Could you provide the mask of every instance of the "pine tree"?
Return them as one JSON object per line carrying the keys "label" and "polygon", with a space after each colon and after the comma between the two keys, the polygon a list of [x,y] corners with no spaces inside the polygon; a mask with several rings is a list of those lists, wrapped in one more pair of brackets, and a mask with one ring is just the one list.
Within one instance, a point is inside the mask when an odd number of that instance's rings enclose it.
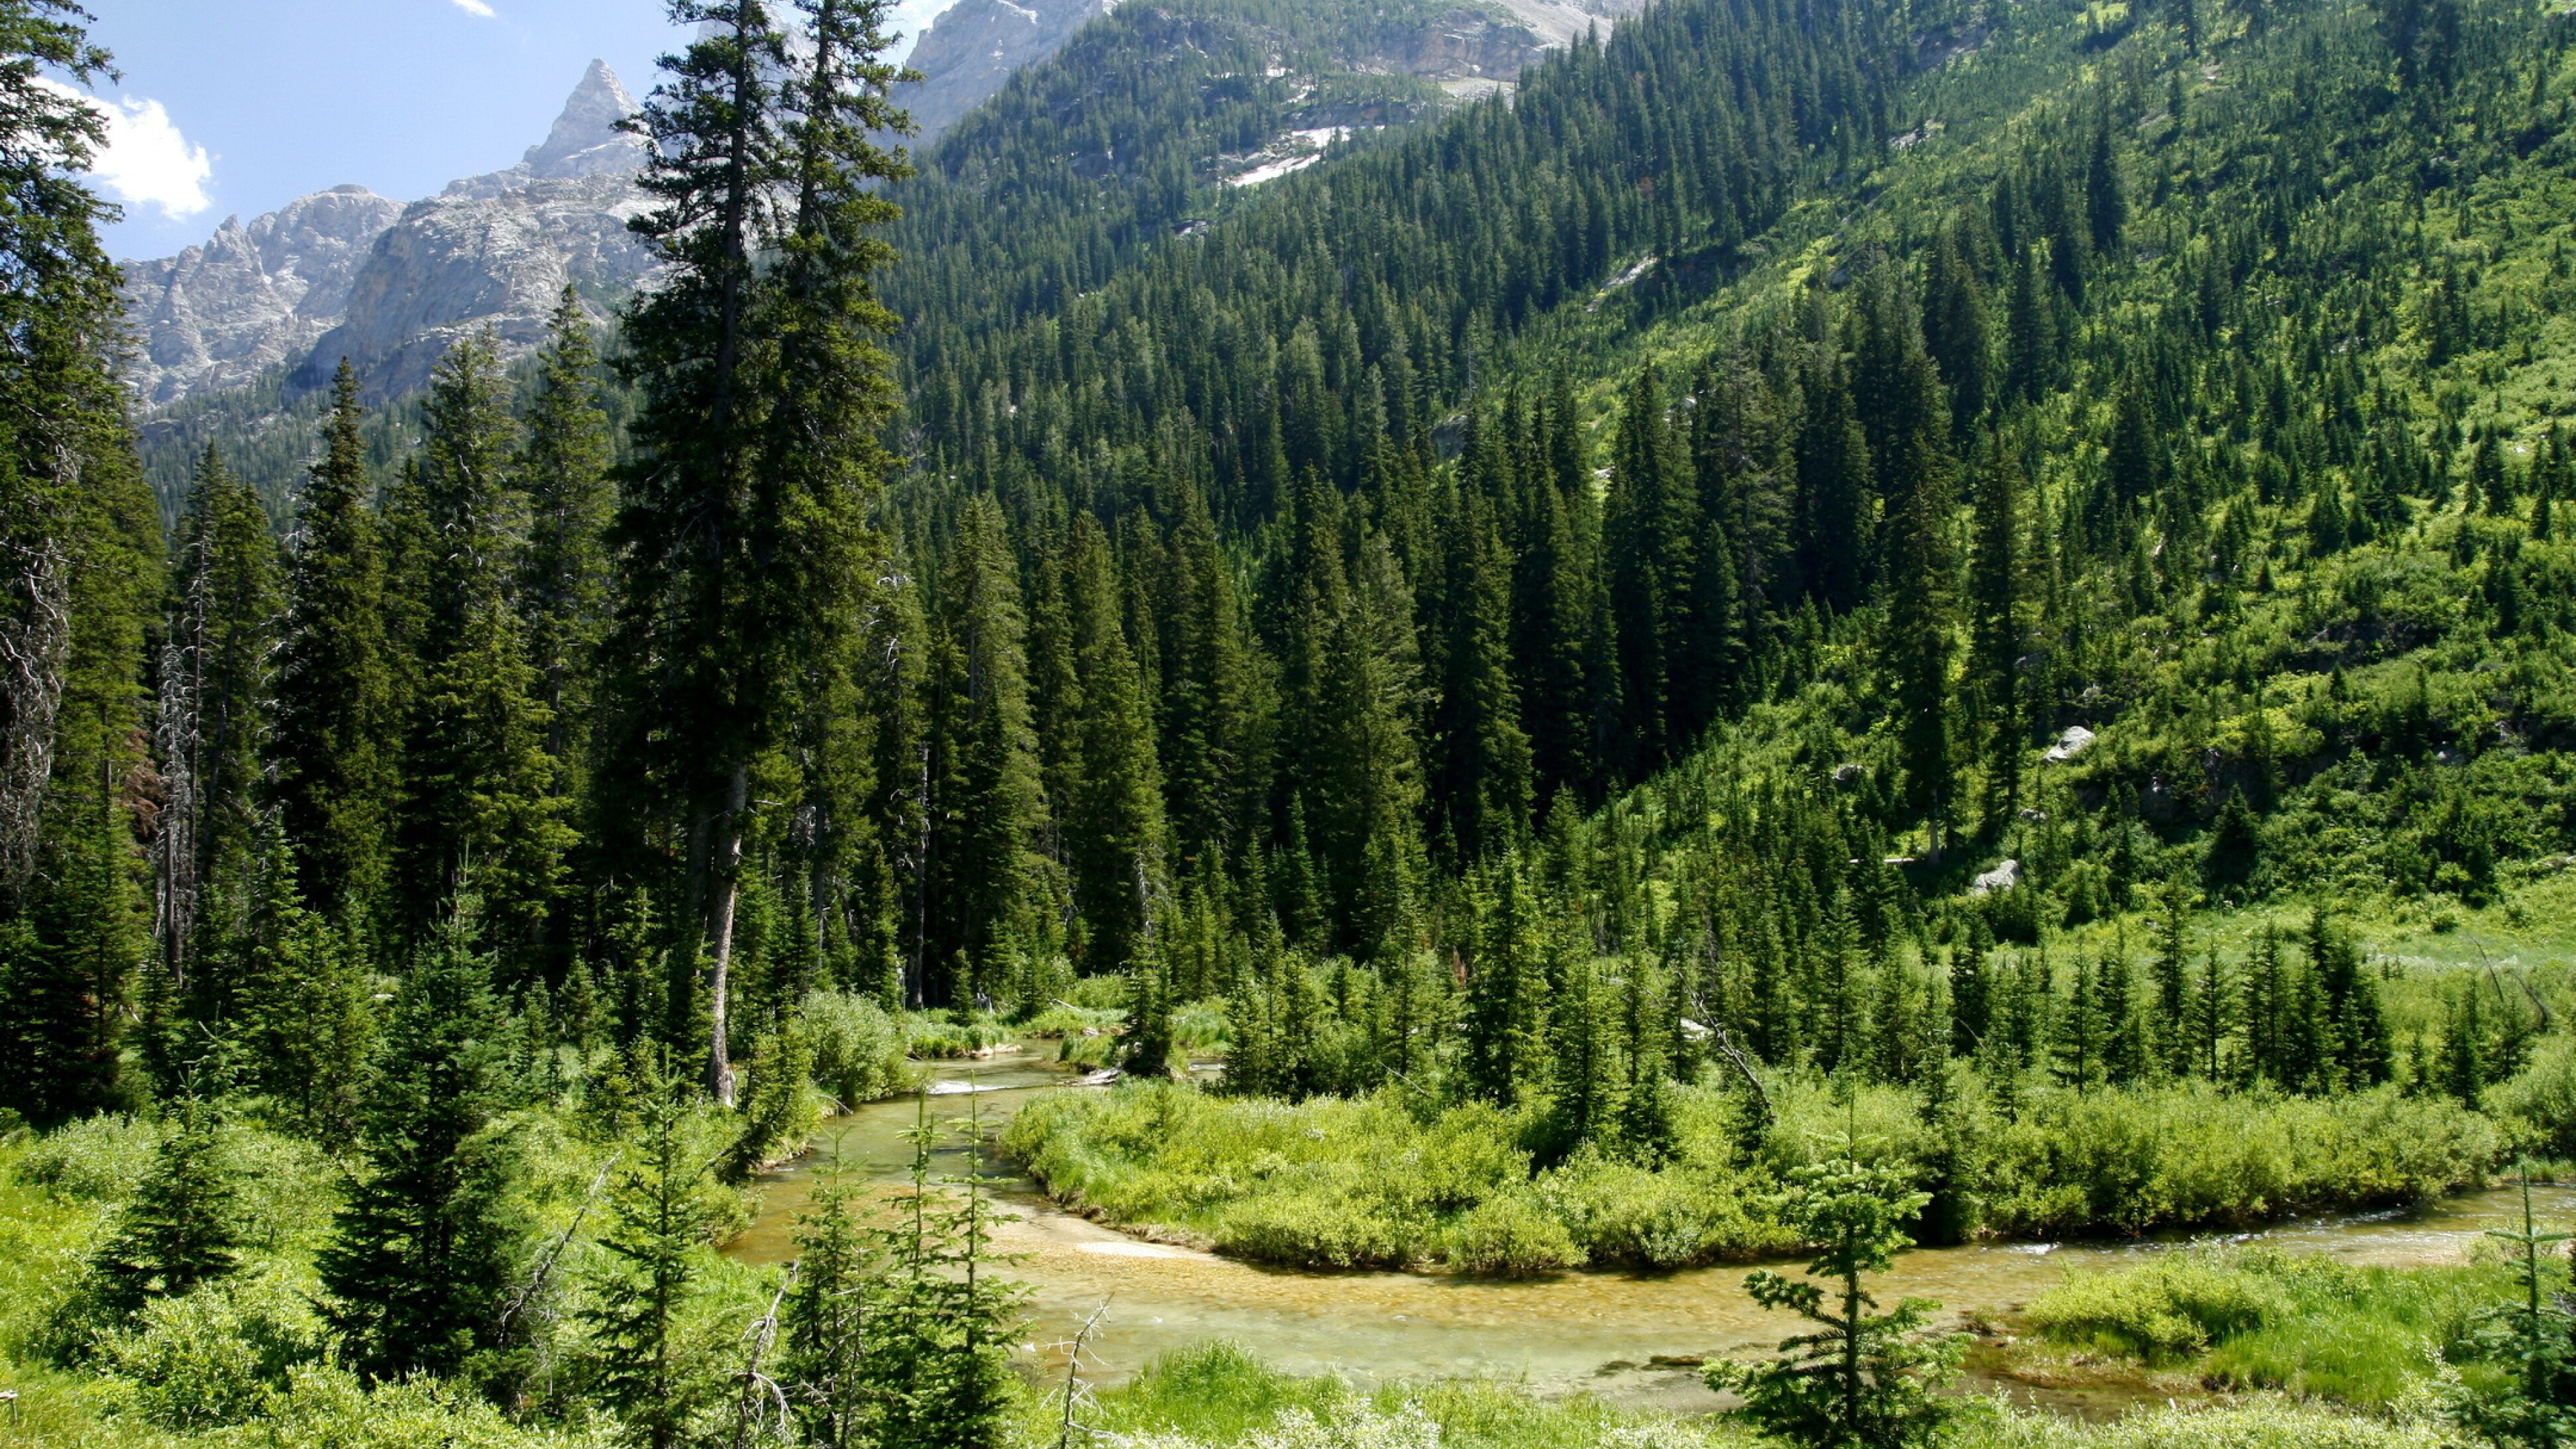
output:
{"label": "pine tree", "polygon": [[734,1097],[727,1032],[733,928],[754,763],[786,739],[808,679],[843,662],[874,550],[867,515],[891,461],[877,434],[896,402],[888,358],[874,340],[896,322],[872,293],[870,276],[893,256],[877,231],[898,213],[877,188],[909,170],[872,138],[909,125],[887,98],[899,70],[882,61],[884,7],[851,0],[820,0],[807,10],[797,45],[762,0],[673,0],[672,18],[699,26],[633,124],[651,149],[641,186],[660,205],[636,221],[664,272],[627,310],[624,367],[640,398],[620,520],[619,731],[639,783],[685,837],[681,873],[702,943],[708,1012],[707,1083],[724,1104]]}
{"label": "pine tree", "polygon": [[2168,1076],[2181,1077],[2191,1074],[2197,1055],[2188,1017],[2190,997],[2187,901],[2181,885],[2171,885],[2163,893],[2153,927],[2155,955],[2149,968],[2154,1016],[2150,1033],[2159,1070]]}
{"label": "pine tree", "polygon": [[1604,550],[1629,735],[1630,769],[1641,771],[1660,766],[1688,743],[1690,723],[1679,697],[1693,663],[1689,656],[1696,565],[1692,553],[1699,531],[1697,488],[1669,422],[1661,380],[1648,368],[1637,375],[1625,393],[1604,532]]}
{"label": "pine tree", "polygon": [[1078,770],[1061,821],[1075,904],[1089,933],[1085,966],[1096,972],[1116,970],[1141,959],[1152,914],[1167,889],[1161,769],[1143,680],[1119,618],[1120,588],[1107,540],[1096,519],[1086,511],[1074,521],[1069,559],[1072,663],[1081,681],[1080,709],[1067,725]]}
{"label": "pine tree", "polygon": [[1475,900],[1475,941],[1466,969],[1461,1072],[1468,1093],[1501,1106],[1514,1105],[1537,1064],[1545,1015],[1543,926],[1524,866],[1515,858],[1508,858],[1490,868],[1491,886]]}
{"label": "pine tree", "polygon": [[545,679],[530,659],[510,595],[521,571],[526,499],[516,489],[514,429],[491,339],[470,336],[439,363],[423,412],[426,442],[418,484],[430,547],[421,578],[425,614],[409,725],[397,877],[414,932],[444,912],[457,893],[471,890],[481,901],[480,919],[511,965],[540,930],[569,833],[557,820],[556,765],[543,751],[551,726],[540,696]]}
{"label": "pine tree", "polygon": [[345,1361],[373,1379],[395,1379],[418,1371],[451,1376],[502,1345],[502,1309],[509,1287],[522,1279],[529,1233],[510,1203],[509,1184],[518,1169],[509,1139],[486,1131],[508,1103],[507,1065],[513,1054],[503,1016],[490,994],[487,964],[465,948],[461,925],[441,933],[398,992],[362,1098],[359,1150],[363,1166],[335,1220],[333,1239],[317,1259],[327,1319],[342,1342]]}
{"label": "pine tree", "polygon": [[2028,618],[2023,588],[2022,478],[1998,441],[1990,440],[1978,470],[1973,505],[1973,544],[1966,588],[1971,640],[1968,680],[1984,723],[1984,749],[1988,760],[1986,812],[1990,820],[2007,816],[2018,807],[2025,721],[2021,682],[2023,652]]}
{"label": "pine tree", "polygon": [[2357,1089],[2389,1081],[2393,1071],[2393,1045],[2381,1006],[2378,985],[2365,974],[2358,950],[2321,907],[2312,913],[2307,942],[2309,969],[2317,999],[2313,1020],[2323,1033],[2327,1051],[2317,1065],[2328,1087]]}
{"label": "pine tree", "polygon": [[1861,603],[1872,546],[1868,500],[1872,486],[1869,454],[1839,362],[1829,346],[1819,346],[1802,380],[1804,404],[1795,455],[1800,510],[1800,574],[1820,604],[1839,613]]}
{"label": "pine tree", "polygon": [[617,1414],[643,1449],[677,1449],[695,1439],[701,1417],[719,1399],[723,1388],[712,1345],[700,1336],[694,1310],[705,1288],[713,1217],[707,1161],[684,1106],[656,1082],[635,1146],[635,1156],[620,1172],[611,1222],[601,1241],[610,1256],[583,1314],[594,1353],[592,1394]]}
{"label": "pine tree", "polygon": [[2009,394],[2025,401],[2037,401],[2056,377],[2058,343],[2053,300],[2046,288],[2036,247],[2023,250],[2013,270],[2012,289],[2008,297],[2004,371]]}
{"label": "pine tree", "polygon": [[1401,935],[1415,906],[1424,853],[1418,823],[1424,785],[1415,726],[1420,670],[1410,593],[1386,540],[1372,534],[1363,544],[1347,605],[1330,624],[1313,720],[1314,762],[1299,783],[1313,834],[1336,948],[1367,957]]}
{"label": "pine tree", "polygon": [[1880,482],[1888,497],[1886,654],[1893,676],[1907,809],[1928,822],[1937,849],[1954,804],[1951,709],[1952,630],[1955,605],[1955,566],[1950,545],[1953,506],[1949,464],[1940,423],[1939,386],[1919,349],[1906,347],[1898,368],[1891,445],[1882,463]]}
{"label": "pine tree", "polygon": [[817,1171],[807,1207],[794,1217],[795,1277],[784,1307],[785,1350],[778,1375],[805,1442],[819,1449],[866,1449],[871,1407],[867,1360],[873,1295],[885,1269],[881,1245],[866,1231],[857,1200],[862,1188],[835,1166]]}
{"label": "pine tree", "polygon": [[1471,490],[1461,499],[1447,564],[1448,617],[1436,736],[1436,788],[1450,848],[1461,861],[1484,857],[1514,844],[1526,834],[1532,795],[1530,740],[1520,724],[1521,704],[1513,675],[1510,642],[1511,575],[1506,550],[1489,500]]}
{"label": "pine tree", "polygon": [[289,557],[286,623],[276,679],[277,709],[270,754],[286,826],[304,864],[307,896],[326,914],[338,916],[371,905],[386,876],[385,849],[397,779],[399,726],[385,616],[385,566],[371,501],[356,372],[344,361],[335,380],[325,451],[301,496]]}
{"label": "pine tree", "polygon": [[527,410],[523,443],[515,465],[515,488],[524,497],[528,528],[515,587],[527,637],[528,656],[541,676],[540,697],[549,719],[545,751],[557,766],[556,795],[579,796],[586,776],[580,765],[608,602],[607,558],[604,539],[612,508],[608,422],[599,400],[598,359],[589,322],[573,288],[568,284],[539,357],[537,386]]}
{"label": "pine tree", "polygon": [[942,636],[934,668],[932,717],[940,723],[932,767],[929,929],[924,944],[933,972],[962,961],[966,974],[924,994],[932,1004],[970,1004],[980,982],[996,979],[1004,955],[1028,935],[1040,868],[1034,846],[1045,810],[1026,680],[1025,625],[1016,573],[999,508],[987,498],[970,499],[953,546],[942,591]]}
{"label": "pine tree", "polygon": [[1177,847],[1186,858],[1233,844],[1258,789],[1256,659],[1241,617],[1235,584],[1204,498],[1192,479],[1183,481],[1178,519],[1169,539],[1173,593],[1167,627],[1161,756],[1168,779],[1169,812]]}
{"label": "pine tree", "polygon": [[1926,348],[1934,360],[1951,405],[1953,435],[1968,438],[1988,407],[1992,388],[1991,344],[1982,283],[1963,246],[1964,221],[1956,221],[1939,236],[1928,261],[1924,284],[1922,330]]}
{"label": "pine tree", "polygon": [[[1018,1381],[1008,1362],[1024,1291],[996,1276],[992,1236],[998,1217],[978,1168],[944,1188],[931,1184],[929,1157],[937,1132],[928,1121],[925,1097],[922,1118],[911,1133],[914,1155],[909,1186],[891,1201],[895,1222],[877,1235],[886,1268],[871,1316],[863,1370],[870,1407],[868,1433],[877,1449],[997,1449],[1011,1441]],[[973,1118],[958,1125],[973,1154],[981,1155],[982,1122]]]}
{"label": "pine tree", "polygon": [[2232,787],[2209,834],[2203,857],[2203,874],[2213,894],[2222,889],[2243,888],[2252,878],[2261,858],[2260,825],[2240,791]]}
{"label": "pine tree", "polygon": [[1883,1314],[1864,1285],[1865,1275],[1888,1271],[1897,1252],[1912,1243],[1899,1226],[1925,1208],[1931,1195],[1911,1189],[1895,1169],[1863,1166],[1846,1147],[1843,1157],[1799,1169],[1784,1215],[1795,1234],[1819,1247],[1808,1273],[1827,1282],[1797,1282],[1766,1269],[1746,1279],[1747,1291],[1763,1309],[1786,1308],[1819,1325],[1816,1331],[1784,1339],[1778,1358],[1760,1364],[1720,1363],[1706,1371],[1711,1388],[1744,1394],[1747,1416],[1767,1430],[1801,1445],[1923,1449],[1941,1442],[1953,1410],[1932,1392],[1954,1373],[1965,1344],[1963,1336],[1926,1333],[1936,1303],[1909,1298]]}
{"label": "pine tree", "polygon": [[150,1299],[181,1297],[236,1270],[245,1234],[237,1205],[238,1194],[219,1118],[209,1103],[194,1099],[181,1103],[166,1126],[151,1167],[118,1217],[115,1232],[90,1258],[102,1304],[115,1313],[134,1313]]}
{"label": "pine tree", "polygon": [[111,57],[88,40],[76,5],[14,0],[0,7],[0,268],[9,280],[0,297],[0,477],[0,863],[0,1000],[0,1105],[44,1121],[126,1103],[123,1039],[130,982],[150,945],[137,808],[146,796],[145,628],[163,601],[159,513],[136,460],[118,363],[130,344],[117,271],[100,245],[97,228],[117,214],[82,179],[108,138],[104,112],[76,89],[112,79]]}
{"label": "pine tree", "polygon": [[2112,147],[2109,123],[2106,118],[2095,130],[2085,175],[2087,223],[2092,250],[2105,253],[2117,251],[2123,241],[2128,221],[2128,205],[2125,187]]}
{"label": "pine tree", "polygon": [[448,655],[434,664],[418,691],[406,789],[405,881],[408,903],[415,912],[435,911],[469,891],[479,902],[478,921],[506,965],[522,969],[547,915],[572,835],[560,817],[565,802],[553,792],[557,768],[544,749],[550,719],[541,700],[542,675],[528,660],[517,620],[505,601],[494,597],[473,604]]}
{"label": "pine tree", "polygon": [[224,983],[195,978],[199,963],[240,925],[259,830],[259,746],[268,715],[269,654],[282,601],[276,552],[266,514],[245,482],[231,474],[211,444],[198,464],[179,526],[169,622],[158,673],[159,714],[155,744],[166,791],[155,848],[161,968],[182,1011],[196,1020],[213,1015],[226,990]]}
{"label": "pine tree", "polygon": [[292,848],[273,813],[264,827],[241,929],[225,942],[227,994],[211,1010],[230,1034],[244,1084],[280,1105],[287,1120],[317,1141],[342,1141],[359,1126],[359,1100],[375,1029],[371,996],[373,988],[355,932],[328,922],[303,905]]}

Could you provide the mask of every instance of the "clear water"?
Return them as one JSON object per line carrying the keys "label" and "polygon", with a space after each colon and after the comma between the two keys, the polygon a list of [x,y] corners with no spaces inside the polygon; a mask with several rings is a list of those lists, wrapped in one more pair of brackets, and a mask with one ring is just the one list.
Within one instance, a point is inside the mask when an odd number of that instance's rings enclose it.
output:
{"label": "clear water", "polygon": [[[1111,1380],[1169,1350],[1229,1337],[1287,1372],[1337,1375],[1353,1383],[1480,1376],[1518,1382],[1544,1394],[1586,1390],[1619,1400],[1698,1410],[1718,1405],[1686,1359],[1764,1351],[1790,1330],[1788,1318],[1756,1310],[1741,1289],[1744,1265],[1661,1273],[1579,1272],[1538,1280],[1488,1281],[1443,1274],[1307,1271],[1267,1267],[1140,1240],[1054,1207],[1030,1181],[987,1148],[973,1165],[1001,1180],[995,1193],[1017,1218],[1000,1231],[1000,1247],[1021,1260],[1007,1271],[1033,1290],[1029,1351],[1038,1358],[1104,1301],[1109,1309],[1093,1349]],[[760,1218],[728,1251],[747,1262],[777,1262],[792,1254],[789,1230],[816,1168],[836,1160],[872,1181],[901,1182],[912,1158],[905,1134],[925,1107],[934,1120],[980,1112],[989,1132],[1038,1092],[1087,1090],[1032,1054],[1013,1052],[982,1061],[938,1064],[932,1096],[877,1103],[826,1124],[811,1155],[767,1179]],[[2120,1243],[2000,1244],[1907,1252],[1880,1291],[1883,1301],[1907,1294],[1939,1300],[1948,1321],[2001,1319],[2073,1271],[2108,1269],[2183,1239]],[[2520,1213],[2517,1193],[2497,1190],[2455,1198],[2422,1212],[2373,1214],[2288,1223],[2248,1238],[2360,1262],[2394,1265],[2460,1261],[2485,1229],[2510,1225]],[[2079,1388],[2044,1391],[1981,1377],[1971,1356],[1971,1386],[2090,1416],[2117,1411],[2163,1390],[2115,1377]],[[2558,1222],[2576,1215],[2576,1191],[2554,1188],[2534,1191],[2536,1206]],[[970,1167],[966,1148],[950,1142],[936,1154],[935,1172],[957,1175]]]}

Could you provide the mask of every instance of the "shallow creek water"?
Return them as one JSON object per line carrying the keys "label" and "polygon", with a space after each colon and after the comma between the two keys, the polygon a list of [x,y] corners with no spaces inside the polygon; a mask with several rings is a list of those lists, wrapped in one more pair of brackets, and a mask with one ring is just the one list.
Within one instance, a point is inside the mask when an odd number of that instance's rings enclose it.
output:
{"label": "shallow creek water", "polygon": [[[1002,1179],[995,1193],[1018,1218],[999,1231],[999,1247],[1023,1259],[1008,1273],[1033,1289],[1031,1344],[1060,1340],[1104,1300],[1109,1306],[1093,1351],[1113,1381],[1167,1351],[1216,1338],[1234,1339],[1289,1373],[1337,1375],[1354,1383],[1476,1376],[1517,1381],[1542,1394],[1585,1390],[1621,1401],[1696,1410],[1717,1406],[1695,1368],[1673,1360],[1765,1350],[1789,1330],[1789,1319],[1755,1309],[1742,1290],[1743,1264],[1665,1273],[1578,1272],[1541,1280],[1499,1281],[1399,1272],[1315,1272],[1268,1267],[1137,1239],[1054,1207],[1030,1180],[987,1149],[981,1170]],[[2181,1239],[2125,1243],[2005,1244],[1908,1251],[1879,1291],[1883,1302],[1908,1294],[1940,1301],[1945,1320],[2004,1317],[2074,1271],[2112,1269]],[[2459,1261],[2484,1229],[2504,1226],[2520,1212],[2515,1192],[2462,1195],[2419,1213],[2386,1213],[2286,1223],[2259,1235],[2262,1241],[2357,1262],[2395,1265]],[[813,1169],[836,1158],[873,1181],[900,1182],[912,1158],[902,1134],[917,1120],[914,1097],[873,1104],[826,1123],[808,1157],[766,1178],[760,1217],[727,1251],[746,1262],[778,1262],[791,1254],[790,1217],[804,1204]],[[980,1061],[937,1064],[928,1108],[933,1119],[962,1118],[973,1104],[991,1130],[1038,1092],[1085,1089],[1035,1055],[1019,1051]],[[1977,1372],[1992,1356],[1976,1352],[1970,1359],[1972,1388],[2004,1388],[2018,1400],[2091,1416],[2114,1412],[2164,1391],[2118,1375],[2046,1389]],[[2556,1221],[2576,1215],[2576,1189],[2535,1190],[2535,1205]],[[965,1171],[963,1147],[942,1145],[936,1171]]]}

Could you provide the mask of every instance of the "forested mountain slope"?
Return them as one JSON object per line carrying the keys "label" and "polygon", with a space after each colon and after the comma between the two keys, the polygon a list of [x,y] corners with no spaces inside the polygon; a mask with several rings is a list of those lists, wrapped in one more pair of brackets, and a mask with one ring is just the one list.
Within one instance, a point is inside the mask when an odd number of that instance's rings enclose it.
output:
{"label": "forested mountain slope", "polygon": [[[2561,557],[2566,36],[2562,20],[2478,7],[2015,12],[2003,22],[1824,11],[1811,32],[1748,9],[1678,3],[1541,71],[1518,96],[1313,172],[1050,315],[942,347],[914,393],[924,479],[902,495],[945,637],[1006,659],[1034,728],[983,766],[1006,790],[1030,895],[1070,904],[1077,964],[1101,941],[1161,937],[1140,1002],[1229,990],[1238,1089],[1347,1092],[1437,1069],[1470,1096],[1550,1103],[1556,1142],[1615,1142],[1640,1083],[1729,1041],[1765,1070],[1818,1069],[1920,1088],[1966,1057],[1990,1089],[2201,1078],[2331,1095],[2397,1079],[2468,1099],[2527,1060],[2533,1002],[2406,990],[2387,1000],[2339,927],[2301,918],[2305,949],[2207,911],[2255,902],[2447,916],[2552,868],[2568,842],[2566,560]],[[939,947],[989,995],[1062,915],[992,894]],[[1171,883],[1158,929],[1133,842],[1161,839]],[[980,611],[1015,574],[1029,622]]]}

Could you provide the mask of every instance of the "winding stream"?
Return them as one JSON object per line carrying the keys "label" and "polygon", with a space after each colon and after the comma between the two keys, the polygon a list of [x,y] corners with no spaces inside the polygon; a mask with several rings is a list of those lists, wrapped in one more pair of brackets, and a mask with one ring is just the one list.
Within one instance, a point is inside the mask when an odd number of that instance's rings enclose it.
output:
{"label": "winding stream", "polygon": [[[996,1194],[1018,1218],[998,1233],[1000,1248],[1023,1259],[1009,1273],[1032,1288],[1033,1345],[1063,1338],[1104,1299],[1110,1306],[1093,1350],[1113,1379],[1167,1351],[1215,1338],[1232,1338],[1289,1373],[1337,1375],[1354,1382],[1485,1376],[1517,1381],[1542,1394],[1586,1390],[1625,1402],[1704,1410],[1719,1403],[1683,1358],[1767,1349],[1786,1331],[1787,1319],[1756,1310],[1742,1291],[1743,1264],[1665,1273],[1578,1272],[1541,1280],[1498,1281],[1393,1272],[1316,1272],[1268,1267],[1139,1240],[1057,1208],[1025,1177],[987,1151],[982,1170],[1005,1176]],[[1880,1296],[1929,1296],[1952,1318],[2007,1314],[2075,1270],[2112,1268],[2162,1244],[1991,1244],[1905,1253]],[[2481,1232],[2518,1216],[2518,1194],[2495,1190],[2452,1199],[2418,1214],[2387,1213],[2283,1224],[2260,1236],[2291,1250],[2324,1252],[2349,1261],[2392,1265],[2458,1261]],[[745,1261],[767,1263],[790,1257],[790,1217],[804,1204],[812,1170],[838,1157],[873,1181],[902,1181],[912,1154],[900,1135],[916,1121],[916,1100],[908,1097],[870,1105],[826,1124],[811,1155],[766,1179],[760,1217],[727,1251]],[[950,1094],[930,1098],[934,1119],[964,1115],[968,1089],[994,1125],[1039,1092],[1083,1089],[1033,1054],[1018,1052],[983,1061],[940,1063],[933,1070]],[[1980,1377],[1971,1354],[1972,1387],[2009,1389],[2018,1400],[2091,1415],[2113,1412],[2164,1390],[2117,1377],[2053,1390]],[[2576,1216],[2576,1189],[2535,1191],[2535,1204],[2555,1220]],[[964,1148],[942,1147],[938,1171],[965,1171]]]}

